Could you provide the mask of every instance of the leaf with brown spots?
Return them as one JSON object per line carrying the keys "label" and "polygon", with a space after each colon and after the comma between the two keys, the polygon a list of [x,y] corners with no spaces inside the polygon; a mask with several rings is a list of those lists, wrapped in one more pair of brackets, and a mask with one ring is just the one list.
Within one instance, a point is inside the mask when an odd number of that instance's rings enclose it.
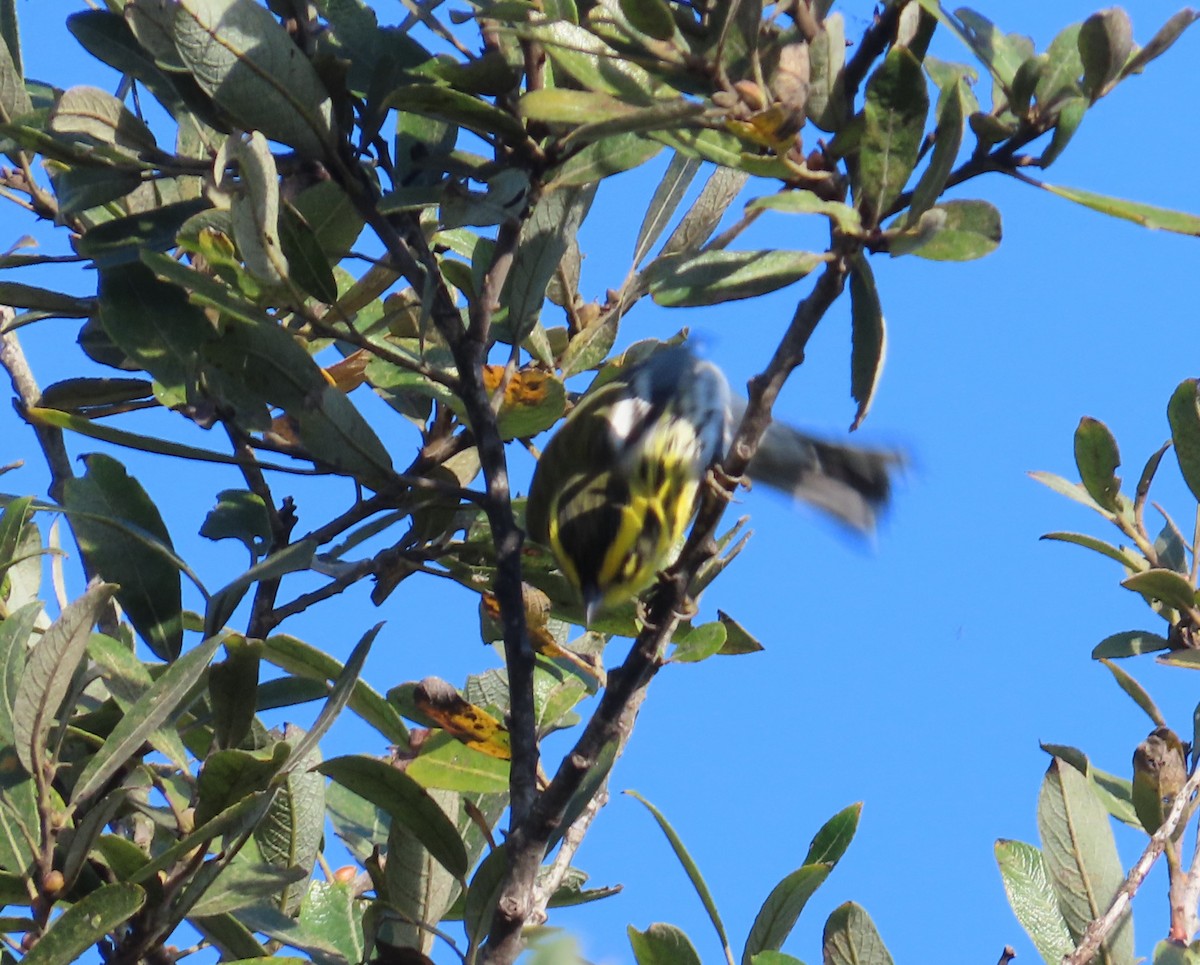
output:
{"label": "leaf with brown spots", "polygon": [[427,677],[418,684],[412,694],[417,708],[450,734],[468,746],[491,757],[507,760],[511,758],[510,735],[502,723],[486,711],[464,699],[451,684],[437,677]]}

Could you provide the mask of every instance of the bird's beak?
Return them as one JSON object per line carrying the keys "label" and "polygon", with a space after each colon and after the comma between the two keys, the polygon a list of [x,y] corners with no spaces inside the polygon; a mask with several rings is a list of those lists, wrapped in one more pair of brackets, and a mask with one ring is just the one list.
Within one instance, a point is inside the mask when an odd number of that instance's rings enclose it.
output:
{"label": "bird's beak", "polygon": [[583,596],[586,626],[590,628],[598,616],[602,608],[603,596],[597,587],[589,587],[584,589]]}

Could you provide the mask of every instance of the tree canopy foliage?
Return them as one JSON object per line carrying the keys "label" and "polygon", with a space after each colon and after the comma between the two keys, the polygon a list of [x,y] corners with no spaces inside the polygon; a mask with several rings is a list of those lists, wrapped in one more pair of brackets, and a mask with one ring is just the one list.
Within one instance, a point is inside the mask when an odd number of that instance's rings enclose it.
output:
{"label": "tree canopy foliage", "polygon": [[[1166,51],[1199,15],[1184,9],[1137,46],[1127,13],[1112,7],[1063,29],[1044,51],[968,8],[950,12],[934,0],[888,0],[856,38],[829,1],[495,0],[450,13],[414,0],[395,24],[358,0],[112,0],[68,18],[78,44],[117,73],[117,94],[25,77],[14,0],[0,3],[0,184],[5,199],[69,232],[76,262],[96,270],[96,293],[81,298],[34,284],[38,266],[60,259],[13,246],[0,260],[0,356],[51,472],[50,501],[7,495],[0,521],[0,749],[0,873],[13,959],[67,963],[95,945],[113,962],[171,961],[166,945],[188,926],[225,961],[256,961],[286,947],[313,961],[514,961],[549,908],[604,899],[571,860],[607,797],[607,780],[655,675],[666,666],[761,648],[734,616],[696,623],[691,604],[746,543],[723,513],[766,432],[775,399],[831,305],[849,297],[855,427],[870,413],[888,340],[872,259],[976,260],[1001,243],[1001,215],[992,202],[945,195],[986,175],[1007,175],[1104,214],[1183,234],[1200,235],[1200,217],[1042,181],[1088,112]],[[629,600],[586,628],[578,598],[546,549],[524,541],[508,456],[560,422],[583,395],[687,332],[614,351],[623,319],[640,300],[682,308],[750,299],[799,284],[792,318],[749,386],[749,402],[678,557],[643,601]],[[1109,816],[1150,833],[1146,862],[1166,852],[1177,912],[1155,962],[1191,961],[1200,880],[1175,843],[1197,784],[1193,756],[1132,676],[1109,667],[1154,723],[1131,782],[1097,770],[1080,750],[1058,746],[1038,804],[1041,847],[1003,840],[996,853],[1014,910],[1046,959],[1134,961],[1132,927],[1122,904],[1142,879],[1122,874]],[[504,663],[456,686],[433,676],[379,693],[359,677],[378,628],[343,623],[358,642],[345,663],[288,633],[288,621],[368,580],[377,605],[406,580],[450,579],[478,595],[481,638],[501,645]],[[1151,457],[1132,497],[1121,492],[1116,444],[1103,424],[1085,419],[1075,439],[1081,483],[1041,477],[1116,526],[1130,547],[1079,534],[1051,534],[1113,558],[1167,629],[1110,636],[1094,655],[1107,660],[1151,652],[1188,666],[1200,620],[1196,547],[1172,521],[1154,537],[1143,515],[1164,448]],[[110,454],[92,453],[76,473],[63,434],[228,469],[201,535],[244,544],[248,564],[240,573],[200,573],[176,552],[156,495]],[[665,817],[647,802],[697,890],[730,963],[794,963],[780,950],[806,903],[852,842],[859,809],[847,808],[818,829],[803,863],[771,890],[747,937],[729,937],[702,876]],[[606,179],[662,156],[670,160],[630,239],[633,269],[594,301],[580,291],[580,229]],[[20,348],[19,330],[48,318],[80,319],[79,349],[116,373],[39,386]],[[46,606],[44,518],[64,514],[91,582],[80,597]],[[826,963],[891,960],[865,910],[847,902],[825,922]],[[1200,501],[1200,408],[1192,379],[1169,402],[1173,442],[1185,480]],[[761,218],[804,218],[828,230],[816,250],[738,247],[747,229]],[[345,709],[371,725],[394,752],[321,759],[320,741]],[[660,924],[629,935],[639,963],[700,961],[683,931]],[[317,699],[324,703],[310,729],[268,730],[259,715]],[[344,482],[334,497],[299,507],[284,491],[296,474]],[[317,880],[327,818],[357,864]],[[144,427],[153,408],[212,433],[204,446]],[[929,55],[935,30],[957,37],[968,64]],[[572,747],[561,759],[542,759],[542,739],[563,731]],[[417,453],[405,466],[382,440],[402,431]],[[387,404],[387,427],[356,404],[369,392]],[[544,942],[542,961],[574,961],[572,947]]]}

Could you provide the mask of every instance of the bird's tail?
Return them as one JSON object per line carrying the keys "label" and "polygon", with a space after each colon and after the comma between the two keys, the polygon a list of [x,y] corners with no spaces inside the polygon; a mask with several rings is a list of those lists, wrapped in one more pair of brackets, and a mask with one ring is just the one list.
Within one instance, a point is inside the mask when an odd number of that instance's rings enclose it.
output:
{"label": "bird's tail", "polygon": [[878,515],[890,500],[892,475],[906,463],[903,454],[896,450],[864,448],[816,439],[785,424],[774,421],[769,427],[748,471],[751,479],[771,486],[809,503],[856,530],[868,532],[874,528]]}

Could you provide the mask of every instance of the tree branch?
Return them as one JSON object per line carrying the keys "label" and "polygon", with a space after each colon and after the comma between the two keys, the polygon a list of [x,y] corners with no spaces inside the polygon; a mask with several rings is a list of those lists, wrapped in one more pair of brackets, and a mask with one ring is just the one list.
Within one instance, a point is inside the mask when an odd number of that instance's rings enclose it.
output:
{"label": "tree branch", "polygon": [[[8,306],[0,306],[0,365],[8,372],[11,384],[22,407],[37,407],[41,397],[41,392],[26,359],[15,331],[6,329],[15,316],[15,310]],[[51,476],[51,484],[48,491],[54,501],[61,503],[65,483],[74,476],[61,429],[30,423],[47,461]]]}
{"label": "tree branch", "polygon": [[[1128,874],[1113,899],[1107,911],[1089,924],[1074,951],[1063,958],[1063,965],[1087,965],[1095,956],[1103,942],[1114,929],[1126,912],[1131,900],[1154,863],[1162,853],[1191,808],[1193,798],[1200,789],[1200,769],[1196,769],[1176,797],[1172,807],[1163,823],[1152,836],[1145,850]],[[1189,887],[1192,875],[1199,875],[1195,861],[1189,875]]]}
{"label": "tree branch", "polygon": [[488,965],[513,962],[522,949],[521,931],[531,911],[526,898],[535,888],[537,870],[551,837],[560,826],[569,805],[605,750],[614,746],[618,754],[626,741],[649,682],[662,664],[662,656],[688,600],[688,589],[700,568],[715,552],[714,534],[740,476],[744,474],[771,419],[771,407],[788,376],[803,359],[804,349],[816,326],[843,290],[848,270],[847,253],[835,252],[810,294],[801,301],[786,332],[764,372],[750,382],[750,402],[720,472],[727,486],[706,486],[698,516],[678,561],[672,566],[651,597],[646,624],[620,668],[610,673],[598,706],[571,752],[564,757],[553,779],[533,805],[526,819],[513,825],[507,843],[509,874],[481,960]]}

